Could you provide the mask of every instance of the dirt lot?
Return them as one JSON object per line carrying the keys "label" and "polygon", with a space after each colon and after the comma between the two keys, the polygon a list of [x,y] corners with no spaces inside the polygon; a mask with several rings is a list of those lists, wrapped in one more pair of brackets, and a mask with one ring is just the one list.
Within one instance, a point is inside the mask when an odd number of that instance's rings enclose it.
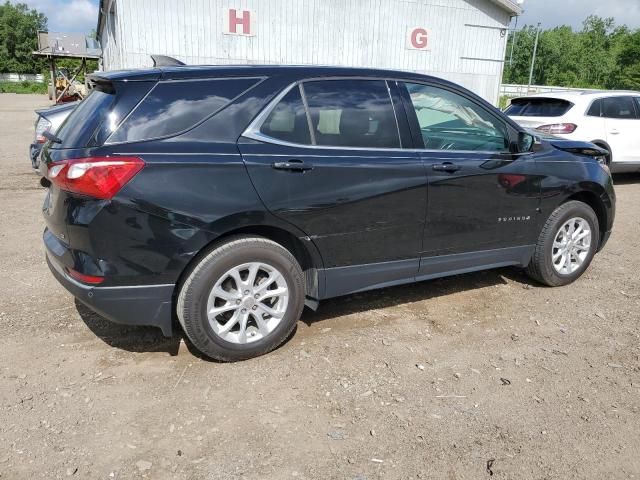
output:
{"label": "dirt lot", "polygon": [[54,281],[44,262],[40,208],[44,194],[27,160],[27,147],[33,134],[34,108],[46,104],[46,97],[0,95],[0,149],[3,174],[0,179],[0,359],[0,479],[52,478],[255,479],[483,479],[625,479],[640,477],[640,176],[617,177],[618,213],[615,234],[583,279],[568,288],[550,289],[531,284],[519,270],[504,269],[349,296],[323,303],[317,314],[306,310],[294,337],[280,349],[259,359],[233,364],[210,363],[191,354],[179,337],[165,340],[158,329],[115,326],[84,309]]}

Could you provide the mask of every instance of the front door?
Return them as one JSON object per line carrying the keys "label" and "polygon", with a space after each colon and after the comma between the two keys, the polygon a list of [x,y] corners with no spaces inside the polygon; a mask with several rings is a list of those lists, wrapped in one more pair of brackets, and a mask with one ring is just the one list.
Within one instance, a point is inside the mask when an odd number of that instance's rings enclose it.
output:
{"label": "front door", "polygon": [[[509,152],[510,139],[506,124],[487,107],[460,92],[448,88],[427,84],[405,83],[403,92],[410,122],[417,137],[416,142],[424,144],[420,154],[425,164],[428,181],[428,208],[422,251],[423,259],[440,256],[475,253],[513,248],[517,249],[533,242],[537,219],[536,215],[539,199],[538,179],[526,172],[532,171],[530,162],[534,162],[532,154],[518,155]],[[489,258],[485,253],[478,253],[478,259]]]}
{"label": "front door", "polygon": [[[408,131],[405,117],[396,116],[394,109],[394,96],[385,80],[342,79],[307,81],[290,89],[257,119],[238,144],[255,188],[269,210],[304,231],[317,245],[328,273],[326,296],[331,296],[334,290],[351,291],[377,284],[377,278],[387,280],[412,278],[417,272],[426,212],[426,178],[422,161],[414,151],[404,150],[400,130]],[[406,122],[399,128],[397,117]]]}

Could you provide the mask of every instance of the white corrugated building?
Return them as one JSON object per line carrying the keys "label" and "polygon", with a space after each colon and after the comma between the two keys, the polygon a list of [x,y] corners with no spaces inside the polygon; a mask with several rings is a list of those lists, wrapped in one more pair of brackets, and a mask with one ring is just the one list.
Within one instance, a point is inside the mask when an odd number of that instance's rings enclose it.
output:
{"label": "white corrugated building", "polygon": [[512,17],[521,13],[520,1],[514,0],[101,0],[97,32],[103,50],[102,69],[107,70],[147,67],[152,65],[150,54],[163,54],[177,58],[188,64],[317,64],[385,68],[414,71],[442,77],[464,85],[490,101],[496,103],[503,69],[508,28]]}

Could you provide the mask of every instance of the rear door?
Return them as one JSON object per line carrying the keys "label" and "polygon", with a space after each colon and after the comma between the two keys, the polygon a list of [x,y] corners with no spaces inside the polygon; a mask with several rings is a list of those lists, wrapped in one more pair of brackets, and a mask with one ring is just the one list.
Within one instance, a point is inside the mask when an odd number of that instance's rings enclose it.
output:
{"label": "rear door", "polygon": [[[345,279],[355,272],[348,288],[352,291],[384,281],[414,277],[417,270],[426,210],[426,179],[422,161],[414,151],[402,149],[411,141],[403,110],[398,116],[393,104],[400,101],[385,80],[357,79],[310,80],[294,85],[280,95],[254,122],[239,142],[239,147],[257,191],[269,210],[304,231],[317,244],[327,268],[338,269]],[[345,292],[338,282],[328,283],[326,296]],[[349,268],[363,265],[369,265],[356,271]],[[368,279],[358,274],[367,271]]]}
{"label": "rear door", "polygon": [[[431,264],[428,259],[432,257],[480,252],[514,247],[517,255],[518,248],[533,243],[539,195],[538,179],[531,173],[534,160],[531,154],[518,155],[509,152],[510,136],[506,123],[489,108],[482,105],[463,93],[438,85],[405,82],[403,86],[405,102],[416,143],[422,143],[421,155],[427,172],[428,186],[428,211],[424,234],[421,273],[426,274]],[[482,253],[477,258],[482,262]]]}
{"label": "rear door", "polygon": [[611,146],[612,158],[614,162],[640,162],[640,116],[638,113],[637,105],[632,96],[616,96],[602,99],[602,115],[605,120],[605,124],[607,139],[607,143]]}

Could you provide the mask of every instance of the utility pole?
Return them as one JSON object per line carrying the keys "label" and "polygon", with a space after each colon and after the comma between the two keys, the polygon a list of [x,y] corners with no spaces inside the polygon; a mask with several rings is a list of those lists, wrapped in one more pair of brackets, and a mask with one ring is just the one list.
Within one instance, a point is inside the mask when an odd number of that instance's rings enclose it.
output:
{"label": "utility pole", "polygon": [[540,22],[537,24],[537,28],[535,40],[533,53],[531,63],[529,79],[528,84],[527,93],[529,92],[532,82],[535,63],[537,52],[538,43],[541,23]]}
{"label": "utility pole", "polygon": [[515,43],[516,41],[518,20],[518,16],[516,16],[514,30],[513,28],[512,42],[510,55],[509,66],[512,67],[513,65],[513,59]]}

